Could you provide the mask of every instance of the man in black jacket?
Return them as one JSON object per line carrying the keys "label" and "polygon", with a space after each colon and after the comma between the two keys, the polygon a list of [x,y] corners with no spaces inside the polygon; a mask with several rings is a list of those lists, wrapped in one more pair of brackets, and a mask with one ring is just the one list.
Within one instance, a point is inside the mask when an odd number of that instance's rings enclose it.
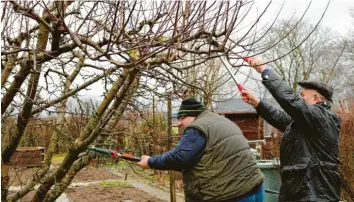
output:
{"label": "man in black jacket", "polygon": [[311,82],[306,81],[297,83],[303,88],[300,94],[296,94],[284,80],[267,67],[257,58],[251,58],[248,63],[261,74],[263,83],[284,111],[276,108],[258,99],[252,91],[248,89],[243,90],[243,100],[256,108],[258,114],[273,126],[284,133],[280,146],[281,180],[282,180],[279,197],[279,201],[339,201],[340,197],[340,177],[338,172],[339,158],[339,136],[341,121],[339,117],[330,110],[331,106],[333,92],[332,88],[320,82]]}

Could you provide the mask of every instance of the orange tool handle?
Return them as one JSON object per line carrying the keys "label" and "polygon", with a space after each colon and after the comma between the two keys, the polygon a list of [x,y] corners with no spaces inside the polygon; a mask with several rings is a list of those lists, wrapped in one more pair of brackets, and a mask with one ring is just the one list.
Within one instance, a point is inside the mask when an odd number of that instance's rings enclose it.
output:
{"label": "orange tool handle", "polygon": [[137,162],[141,161],[141,158],[135,157],[131,154],[124,153],[118,157],[120,158],[131,161]]}

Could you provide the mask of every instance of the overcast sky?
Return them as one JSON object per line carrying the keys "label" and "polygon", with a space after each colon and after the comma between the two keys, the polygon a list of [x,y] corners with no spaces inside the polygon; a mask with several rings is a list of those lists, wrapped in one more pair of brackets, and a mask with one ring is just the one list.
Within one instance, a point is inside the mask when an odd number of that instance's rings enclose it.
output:
{"label": "overcast sky", "polygon": [[[350,9],[354,9],[354,0],[332,0],[326,13],[321,23],[322,26],[325,26],[330,28],[334,31],[344,36],[351,28],[353,31],[354,19],[350,17]],[[284,1],[280,0],[274,0],[271,4],[268,10],[262,19],[260,24],[269,23],[274,17],[281,7],[284,2],[284,6],[279,16],[278,20],[288,18],[294,15],[299,18],[301,17],[311,1],[307,0],[288,0]],[[327,0],[313,0],[308,11],[305,16],[305,20],[315,23],[320,19],[325,9],[328,2]],[[259,14],[259,12],[263,11],[269,2],[268,0],[255,0],[255,3],[252,8],[250,13],[248,13],[254,17],[257,17],[257,9]],[[80,94],[89,98],[95,97],[96,98],[102,94],[100,90],[97,96],[98,91],[92,90],[93,89],[99,89],[103,87],[100,81],[90,88],[91,90],[82,92]],[[251,16],[247,15],[246,21],[252,20]],[[245,78],[241,75],[240,81],[244,81]]]}
{"label": "overcast sky", "polygon": [[[284,1],[276,0],[272,2],[268,12],[267,12],[265,17],[270,18],[278,11],[284,2],[284,6],[280,14],[279,18],[286,18],[290,17],[295,14],[295,16],[300,17],[304,12],[308,6],[310,2],[311,4],[308,11],[305,16],[305,19],[315,24],[321,17],[325,9],[328,2],[327,0],[315,0],[311,1],[307,0],[288,0]],[[350,17],[350,9],[354,9],[354,0],[331,0],[326,13],[321,23],[322,26],[330,27],[333,31],[337,32],[342,35],[344,35],[351,29],[353,30],[354,19]],[[254,5],[255,9],[263,10],[269,1],[261,0],[256,0]]]}

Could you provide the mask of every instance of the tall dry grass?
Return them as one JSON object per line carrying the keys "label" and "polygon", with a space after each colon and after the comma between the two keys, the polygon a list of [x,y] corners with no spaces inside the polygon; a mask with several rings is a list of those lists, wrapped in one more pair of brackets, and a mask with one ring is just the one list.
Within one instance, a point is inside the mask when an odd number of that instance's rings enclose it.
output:
{"label": "tall dry grass", "polygon": [[339,146],[341,163],[340,168],[340,173],[342,182],[341,187],[342,185],[342,199],[345,201],[354,202],[354,104],[352,104],[347,111],[340,113],[342,120],[342,126],[340,136],[340,148]]}

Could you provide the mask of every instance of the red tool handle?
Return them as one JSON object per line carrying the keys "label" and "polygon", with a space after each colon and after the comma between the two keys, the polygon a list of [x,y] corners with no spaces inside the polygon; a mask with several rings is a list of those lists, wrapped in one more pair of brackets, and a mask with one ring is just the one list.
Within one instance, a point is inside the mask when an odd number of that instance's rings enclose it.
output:
{"label": "red tool handle", "polygon": [[245,89],[244,86],[241,84],[237,84],[237,86],[239,90],[242,94],[243,95],[245,95],[241,92]]}
{"label": "red tool handle", "polygon": [[[244,86],[241,84],[237,84],[237,86],[240,92],[243,92],[241,91],[244,90]],[[248,57],[244,57],[243,60],[248,63],[249,63],[249,59],[251,58]],[[241,96],[246,96],[246,94],[242,93],[241,94],[243,95]]]}
{"label": "red tool handle", "polygon": [[[237,86],[240,92],[242,92],[244,90],[244,86],[241,84],[237,84]],[[248,57],[244,57],[243,60],[248,63],[249,63],[249,59],[251,58]],[[246,96],[246,94],[242,93],[243,96]]]}
{"label": "red tool handle", "polygon": [[249,59],[251,58],[248,57],[244,57],[243,60],[248,63],[249,63]]}
{"label": "red tool handle", "polygon": [[112,150],[111,157],[112,158],[117,158],[118,154],[117,151]]}

